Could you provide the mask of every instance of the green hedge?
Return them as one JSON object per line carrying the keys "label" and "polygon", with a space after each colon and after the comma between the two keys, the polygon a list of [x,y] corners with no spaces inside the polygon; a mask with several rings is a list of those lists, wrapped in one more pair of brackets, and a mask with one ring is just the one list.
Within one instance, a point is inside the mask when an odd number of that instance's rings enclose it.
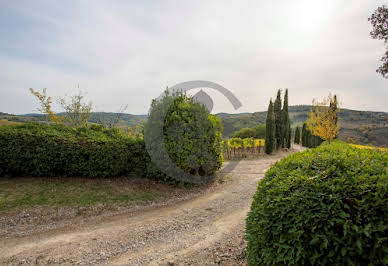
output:
{"label": "green hedge", "polygon": [[107,130],[97,126],[77,129],[65,126],[28,123],[19,125],[5,126],[0,126],[0,176],[75,176],[98,177],[129,175],[145,176],[149,158],[144,146],[143,140],[130,138],[123,135],[117,130]]}
{"label": "green hedge", "polygon": [[246,238],[248,243],[247,252],[249,265],[281,265],[285,264],[300,265],[388,265],[388,153],[358,149],[337,141],[330,144],[324,143],[318,148],[288,156],[275,164],[266,174],[265,178],[260,181],[246,223]]}

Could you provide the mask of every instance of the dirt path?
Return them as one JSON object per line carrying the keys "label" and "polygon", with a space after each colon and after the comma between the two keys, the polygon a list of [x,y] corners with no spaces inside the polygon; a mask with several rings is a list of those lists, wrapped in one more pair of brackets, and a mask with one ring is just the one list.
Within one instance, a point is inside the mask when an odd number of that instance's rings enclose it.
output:
{"label": "dirt path", "polygon": [[[33,264],[94,264],[139,265],[148,264],[153,265],[182,264],[187,265],[244,264],[244,235],[245,219],[250,206],[252,196],[256,189],[257,184],[271,164],[287,154],[282,153],[276,155],[264,157],[260,159],[246,160],[226,163],[221,173],[231,182],[215,191],[177,204],[153,209],[135,214],[124,214],[106,218],[100,221],[74,225],[37,234],[0,240],[0,264],[14,264],[18,263]],[[236,168],[230,170],[226,170],[234,163]]]}

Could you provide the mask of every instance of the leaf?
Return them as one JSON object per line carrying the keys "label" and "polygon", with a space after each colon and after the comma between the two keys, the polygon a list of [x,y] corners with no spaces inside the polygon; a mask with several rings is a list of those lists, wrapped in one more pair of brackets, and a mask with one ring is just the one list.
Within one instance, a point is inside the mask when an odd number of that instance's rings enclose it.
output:
{"label": "leaf", "polygon": [[360,240],[359,239],[356,241],[356,245],[359,250],[362,251],[362,248]]}
{"label": "leaf", "polygon": [[310,245],[313,245],[317,243],[318,241],[319,243],[319,239],[320,238],[316,237],[314,238],[310,241]]}

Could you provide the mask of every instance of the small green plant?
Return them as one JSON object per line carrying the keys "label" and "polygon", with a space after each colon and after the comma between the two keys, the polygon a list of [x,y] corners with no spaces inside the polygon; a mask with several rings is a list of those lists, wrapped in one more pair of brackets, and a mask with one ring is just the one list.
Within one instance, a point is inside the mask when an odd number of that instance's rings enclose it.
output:
{"label": "small green plant", "polygon": [[246,223],[247,255],[249,265],[388,265],[388,153],[380,151],[362,150],[334,140],[331,144],[325,143],[317,148],[288,156],[275,164],[266,174],[265,178],[260,181]]}

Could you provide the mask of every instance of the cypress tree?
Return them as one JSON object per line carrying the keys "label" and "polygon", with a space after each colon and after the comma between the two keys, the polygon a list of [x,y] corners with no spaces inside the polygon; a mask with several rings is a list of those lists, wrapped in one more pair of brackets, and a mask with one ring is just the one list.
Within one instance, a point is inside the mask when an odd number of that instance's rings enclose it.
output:
{"label": "cypress tree", "polygon": [[[338,122],[337,110],[338,108],[337,96],[335,95],[333,96],[333,100],[334,101],[330,102],[330,108],[329,106],[331,113],[332,111],[335,115],[335,123],[337,126]],[[337,137],[338,136],[334,137],[337,138]]]}
{"label": "cypress tree", "polygon": [[277,95],[276,99],[274,103],[274,107],[275,125],[275,145],[276,149],[281,149],[279,148],[283,147],[284,140],[283,133],[283,121],[281,97],[281,90],[279,89],[277,93]]}
{"label": "cypress tree", "polygon": [[295,144],[299,144],[300,142],[300,128],[297,126],[295,130],[294,141]]}
{"label": "cypress tree", "polygon": [[271,154],[273,151],[275,147],[275,123],[274,110],[274,106],[271,99],[269,104],[268,109],[266,121],[266,130],[265,147],[265,151],[267,154]]}
{"label": "cypress tree", "polygon": [[306,127],[306,123],[304,123],[302,129],[302,146],[306,147],[307,145],[306,137],[307,137]]}
{"label": "cypress tree", "polygon": [[306,127],[307,135],[307,147],[312,148],[314,147],[314,135],[312,135],[311,131],[307,128]]}
{"label": "cypress tree", "polygon": [[283,147],[289,149],[291,146],[291,130],[289,114],[288,109],[288,89],[286,89],[284,98],[282,114],[283,116],[282,127],[283,137],[282,135],[283,141]]}

